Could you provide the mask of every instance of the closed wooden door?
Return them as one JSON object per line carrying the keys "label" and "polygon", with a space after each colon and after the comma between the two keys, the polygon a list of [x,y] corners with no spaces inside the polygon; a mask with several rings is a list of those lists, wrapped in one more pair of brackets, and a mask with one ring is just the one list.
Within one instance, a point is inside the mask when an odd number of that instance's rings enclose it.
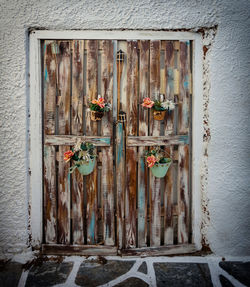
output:
{"label": "closed wooden door", "polygon": [[[55,41],[47,40],[42,43],[43,87],[44,167],[44,250],[53,253],[72,253],[79,252],[83,254],[116,254],[117,249],[125,253],[131,250],[138,251],[142,248],[160,248],[190,244],[192,240],[190,211],[191,185],[190,175],[191,171],[191,74],[191,41],[153,41],[69,40]],[[68,172],[70,164],[63,161],[63,153],[74,145],[79,138],[97,145],[98,161],[93,173],[84,177],[76,170],[70,176]],[[145,165],[144,151],[155,145],[162,146],[171,156],[174,161],[164,179],[155,178]],[[140,105],[145,97],[154,97],[160,94],[165,94],[166,98],[173,100],[177,104],[174,112],[163,121],[154,120],[151,111],[145,109]],[[90,100],[97,98],[99,93],[114,107],[98,122],[91,121],[88,106]],[[124,62],[117,61],[116,57],[118,49],[124,51]]]}

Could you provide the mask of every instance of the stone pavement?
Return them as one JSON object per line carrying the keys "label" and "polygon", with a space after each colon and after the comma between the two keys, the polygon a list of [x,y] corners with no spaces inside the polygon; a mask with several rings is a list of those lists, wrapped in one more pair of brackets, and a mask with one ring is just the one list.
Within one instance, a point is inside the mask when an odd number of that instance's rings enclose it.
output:
{"label": "stone pavement", "polygon": [[12,287],[16,286],[20,287],[53,286],[92,286],[120,286],[133,287],[156,286],[160,287],[165,286],[174,286],[179,287],[197,286],[201,287],[210,286],[220,286],[224,287],[237,286],[250,286],[250,258],[239,258],[228,260],[224,260],[214,256],[200,257],[190,256],[162,257],[132,258],[128,257],[124,258],[118,257],[78,257],[74,256],[68,257],[40,257],[24,265],[17,262],[0,262],[0,287]]}

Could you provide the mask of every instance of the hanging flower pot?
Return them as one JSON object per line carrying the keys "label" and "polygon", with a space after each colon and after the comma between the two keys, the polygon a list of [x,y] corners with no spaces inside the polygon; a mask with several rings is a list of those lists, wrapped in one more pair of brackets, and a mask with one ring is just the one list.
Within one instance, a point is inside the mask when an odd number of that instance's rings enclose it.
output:
{"label": "hanging flower pot", "polygon": [[109,103],[105,103],[104,97],[103,99],[100,95],[98,95],[98,99],[95,99],[90,102],[89,105],[90,110],[91,114],[91,120],[94,121],[100,121],[102,118],[104,114],[104,112],[107,112],[111,110],[111,106]]}
{"label": "hanging flower pot", "polygon": [[172,161],[171,158],[165,157],[165,153],[166,154],[168,153],[159,147],[154,147],[156,148],[153,148],[149,151],[145,151],[145,156],[147,165],[151,170],[154,176],[158,178],[161,178],[165,176],[170,166]]}
{"label": "hanging flower pot", "polygon": [[165,158],[163,159],[167,162],[165,163],[160,163],[154,164],[154,166],[150,168],[154,176],[158,178],[161,178],[165,176],[172,162],[173,161],[169,158]]}
{"label": "hanging flower pot", "polygon": [[83,164],[78,165],[78,164],[76,165],[79,172],[83,175],[88,175],[92,173],[94,169],[96,161],[96,158],[92,158],[94,159],[88,159],[90,160],[82,163]]}
{"label": "hanging flower pot", "polygon": [[91,110],[91,120],[94,121],[100,121],[102,118],[104,114],[104,112],[100,112]]}
{"label": "hanging flower pot", "polygon": [[161,111],[153,110],[153,115],[154,119],[159,121],[164,120],[166,114],[166,110]]}
{"label": "hanging flower pot", "polygon": [[164,101],[165,96],[164,95],[160,95],[160,97],[159,97],[153,101],[149,98],[144,98],[143,101],[142,106],[145,108],[151,109],[152,107],[153,112],[153,116],[154,120],[160,121],[164,120],[165,117],[167,112],[170,113],[170,111],[174,110],[175,106],[174,102],[170,100],[166,100]]}
{"label": "hanging flower pot", "polygon": [[72,165],[69,169],[69,173],[73,173],[76,168],[77,168],[79,172],[83,175],[88,175],[93,172],[95,166],[97,154],[96,156],[96,147],[91,143],[85,142],[81,142],[81,140],[78,140],[74,147],[70,150],[65,152],[64,155],[64,160],[67,162],[72,161]]}

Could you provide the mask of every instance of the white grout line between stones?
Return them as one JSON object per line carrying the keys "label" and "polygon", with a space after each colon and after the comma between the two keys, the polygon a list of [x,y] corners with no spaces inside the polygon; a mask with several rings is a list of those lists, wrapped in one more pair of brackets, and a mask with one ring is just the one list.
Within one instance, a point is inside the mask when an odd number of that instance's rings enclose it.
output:
{"label": "white grout line between stones", "polygon": [[221,260],[217,258],[209,258],[207,262],[210,270],[211,278],[214,287],[221,287],[221,283],[219,277],[219,275],[223,275],[225,277],[236,287],[246,287],[245,285],[241,283],[231,275],[229,274],[223,269],[219,266],[219,262],[221,262]]}
{"label": "white grout line between stones", "polygon": [[74,264],[72,269],[65,283],[61,284],[58,284],[52,286],[54,287],[79,287],[79,286],[75,284],[75,279],[77,275],[77,273],[82,262],[84,261],[83,258],[79,257],[70,257],[72,258],[67,258],[63,261],[66,262],[73,262]]}
{"label": "white grout line between stones", "polygon": [[29,271],[30,270],[26,270],[24,271],[23,271],[19,280],[18,287],[25,287]]}

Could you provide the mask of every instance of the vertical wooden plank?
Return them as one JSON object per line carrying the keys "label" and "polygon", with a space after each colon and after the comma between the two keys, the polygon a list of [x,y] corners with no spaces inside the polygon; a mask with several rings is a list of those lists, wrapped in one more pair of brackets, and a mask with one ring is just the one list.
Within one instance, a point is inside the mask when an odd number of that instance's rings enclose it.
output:
{"label": "vertical wooden plank", "polygon": [[[117,194],[117,204],[116,202],[117,210],[117,244],[119,249],[124,248],[125,246],[125,197],[126,175],[126,171],[125,152],[126,154],[125,145],[125,122],[118,122],[116,126],[116,176],[117,188],[116,186]],[[117,81],[120,81],[120,83],[117,83],[117,88],[120,89],[120,110],[124,112],[126,111],[127,91],[127,41],[118,41],[117,46],[117,50],[121,49],[124,53],[125,58],[122,66],[121,77],[120,79],[117,75]]]}
{"label": "vertical wooden plank", "polygon": [[[72,44],[72,102],[71,125],[71,130],[72,135],[81,135],[83,132],[83,124],[82,120],[83,114],[83,72],[84,50],[84,40],[74,40]],[[84,219],[83,208],[83,177],[78,171],[76,168],[72,175],[72,184],[71,188],[72,198],[72,232],[73,244],[84,244],[83,217]]]}
{"label": "vertical wooden plank", "polygon": [[[178,148],[178,177],[177,181],[178,199],[178,206],[179,210],[178,221],[178,243],[188,243],[189,234],[190,214],[189,210],[190,206],[189,199],[190,201],[189,180],[189,145],[179,146]],[[180,45],[180,85],[179,83],[180,89],[178,109],[178,134],[188,134],[189,130],[189,68],[189,41],[182,42],[181,40]]]}
{"label": "vertical wooden plank", "polygon": [[187,145],[183,145],[185,146],[180,145],[178,150],[179,156],[178,161],[178,178],[177,182],[178,194],[178,206],[179,210],[178,221],[178,243],[182,244],[184,243],[188,243],[189,231],[189,226],[190,222],[189,217],[189,210],[190,206],[189,201],[190,196],[189,191],[189,146]]}
{"label": "vertical wooden plank", "polygon": [[[165,72],[166,92],[166,97],[169,101],[170,100],[174,101],[174,56],[175,55],[174,50],[174,41],[163,41],[164,42],[165,58]],[[165,129],[165,135],[169,135],[174,133],[174,111],[170,112],[165,119],[165,126],[164,131]]]}
{"label": "vertical wooden plank", "polygon": [[178,134],[187,134],[189,130],[189,65],[188,61],[189,55],[190,42],[189,41],[185,41],[185,42],[180,41],[180,86],[179,84],[180,90],[179,97],[178,118]]}
{"label": "vertical wooden plank", "polygon": [[[110,147],[106,147],[102,148],[102,199],[103,221],[103,239],[105,245],[114,245],[115,241],[114,214],[114,193],[113,170],[113,146],[111,145]],[[100,42],[102,51],[101,64],[101,93],[104,98],[106,102],[110,103],[113,108],[113,63],[114,59],[113,54],[113,44],[111,40],[105,40]],[[105,114],[102,120],[101,127],[101,136],[110,136],[112,139],[113,131],[113,114],[112,110]]]}
{"label": "vertical wooden plank", "polygon": [[[57,243],[57,206],[56,183],[55,153],[55,146],[44,146],[44,221],[45,243]],[[56,103],[56,56],[54,46],[56,46],[56,42],[46,41],[44,43],[44,79],[43,83],[44,105],[44,133],[47,135],[51,134],[55,134]]]}
{"label": "vertical wooden plank", "polygon": [[[59,50],[57,55],[58,69],[58,95],[57,99],[58,111],[58,130],[59,134],[64,135],[70,134],[70,93],[71,71],[70,63],[71,43],[70,41],[58,41],[58,46]],[[64,152],[71,148],[68,146],[59,146],[58,179],[58,242],[64,244],[70,244],[70,177],[68,176],[68,172],[69,164],[65,164],[64,159]]]}
{"label": "vertical wooden plank", "polygon": [[[98,196],[98,189],[97,168],[97,164],[95,168],[91,175],[86,176],[87,203],[86,217],[87,223],[87,244],[95,244],[98,239],[98,232],[97,228],[98,224],[98,202],[97,204]],[[98,40],[87,40],[87,62],[86,81],[87,79],[86,88],[86,94],[85,105],[87,106],[90,101],[97,98],[98,86]],[[98,135],[98,122],[94,122],[90,120],[90,112],[86,117],[86,135]]]}
{"label": "vertical wooden plank", "polygon": [[56,179],[55,156],[55,146],[44,146],[44,221],[45,243],[57,243],[57,222],[56,218],[57,214],[57,207],[56,184]]}
{"label": "vertical wooden plank", "polygon": [[179,65],[180,67],[180,41],[174,41],[174,48],[175,56],[174,73],[174,95],[177,96],[177,100],[179,100],[180,86],[179,82],[180,80]]}
{"label": "vertical wooden plank", "polygon": [[[173,167],[173,163],[172,163],[164,179],[164,245],[173,244],[174,237],[173,224],[173,182],[174,178]],[[165,51],[165,71],[166,93],[166,98],[170,100],[174,101],[174,73],[175,55],[174,51],[175,43],[174,41],[163,41],[163,47]],[[174,115],[175,111],[173,111],[165,117],[164,126],[164,135],[174,135]],[[172,158],[173,151],[173,147],[166,147],[165,150]]]}
{"label": "vertical wooden plank", "polygon": [[[150,173],[149,181],[150,181],[149,187],[150,205],[150,246],[154,247],[156,246],[160,246],[160,235],[161,215],[160,211],[161,205],[160,183],[160,179],[155,177]],[[150,98],[155,99],[159,95],[160,91],[160,41],[151,41],[150,44]],[[149,121],[150,123],[150,135],[155,136],[160,135],[160,121],[155,121],[151,112]]]}
{"label": "vertical wooden plank", "polygon": [[[160,179],[155,177],[150,172],[150,184],[149,188],[150,200],[150,246],[155,247],[160,246],[160,240],[161,218],[161,196],[160,183]],[[150,44],[150,96],[152,99],[160,93],[160,41],[151,41]],[[160,136],[160,122],[153,119],[152,113],[150,113],[150,135],[155,136]]]}
{"label": "vertical wooden plank", "polygon": [[[138,150],[139,155],[138,176],[138,247],[143,247],[147,245],[147,192],[148,184],[147,180],[148,174],[148,169],[145,165],[144,155],[145,147],[139,147]],[[148,136],[148,110],[143,108],[140,104],[143,102],[143,98],[148,97],[149,93],[149,57],[150,41],[140,41],[140,81],[139,104],[139,136]]]}
{"label": "vertical wooden plank", "polygon": [[[125,220],[126,230],[125,247],[129,248],[136,247],[136,201],[137,179],[137,148],[127,147],[126,153],[127,173],[126,191],[125,196]],[[127,134],[130,136],[137,136],[137,119],[138,115],[137,111],[138,95],[138,45],[137,41],[128,41],[127,45],[128,49],[127,54],[127,96]]]}
{"label": "vertical wooden plank", "polygon": [[82,135],[83,133],[83,82],[84,48],[84,41],[82,40],[74,40],[72,44],[72,108],[71,131],[72,135]]}
{"label": "vertical wooden plank", "polygon": [[[173,244],[174,240],[173,217],[173,211],[174,205],[173,201],[174,185],[174,178],[173,161],[164,179],[164,245]],[[170,147],[166,147],[165,150],[170,156],[172,159],[173,155],[173,148],[172,146]]]}
{"label": "vertical wooden plank", "polygon": [[117,244],[119,249],[123,248],[125,243],[124,240],[125,234],[124,230],[125,226],[124,217],[125,212],[124,208],[125,196],[125,184],[126,180],[125,167],[125,128],[124,123],[118,122],[116,126],[116,170],[117,192]]}
{"label": "vertical wooden plank", "polygon": [[[127,103],[127,59],[127,42],[125,41],[119,41],[118,44],[118,50],[122,49],[121,50],[124,52],[125,60],[124,58],[124,63],[122,66],[122,71],[121,75],[120,84],[118,83],[117,85],[120,89],[120,110],[125,112],[126,111]],[[118,81],[120,80],[118,79],[117,79]]]}

